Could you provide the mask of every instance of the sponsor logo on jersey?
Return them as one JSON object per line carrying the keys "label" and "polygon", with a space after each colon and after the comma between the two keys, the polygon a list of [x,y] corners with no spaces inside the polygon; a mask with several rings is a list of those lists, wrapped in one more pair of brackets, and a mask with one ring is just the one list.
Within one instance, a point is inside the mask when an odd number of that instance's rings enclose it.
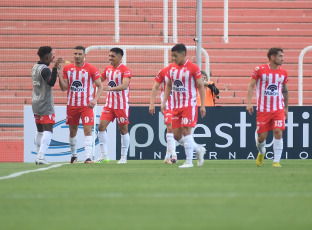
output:
{"label": "sponsor logo on jersey", "polygon": [[35,86],[36,85],[40,86],[40,81],[33,81],[33,85]]}
{"label": "sponsor logo on jersey", "polygon": [[175,80],[174,83],[173,90],[176,91],[181,92],[185,92],[186,90],[184,86],[182,81],[178,80]]}
{"label": "sponsor logo on jersey", "polygon": [[279,94],[279,92],[277,90],[277,86],[272,84],[273,85],[269,85],[265,91],[264,94],[270,96],[278,96]]}
{"label": "sponsor logo on jersey", "polygon": [[72,92],[82,92],[84,91],[83,84],[80,82],[82,81],[76,80],[71,84],[70,88]]}
{"label": "sponsor logo on jersey", "polygon": [[108,86],[112,87],[116,87],[118,85],[113,81],[109,81]]}

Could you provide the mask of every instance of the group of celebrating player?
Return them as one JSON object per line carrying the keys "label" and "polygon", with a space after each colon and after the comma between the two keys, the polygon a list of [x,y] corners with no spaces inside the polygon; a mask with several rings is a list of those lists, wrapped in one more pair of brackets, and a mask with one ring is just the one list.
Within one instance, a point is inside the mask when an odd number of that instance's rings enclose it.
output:
{"label": "group of celebrating player", "polygon": [[[107,149],[107,126],[116,118],[121,136],[121,159],[116,163],[123,164],[127,163],[127,154],[130,143],[130,139],[128,131],[129,117],[129,85],[131,78],[131,72],[128,67],[122,64],[123,50],[119,48],[112,48],[109,53],[109,60],[110,64],[106,67],[101,75],[95,67],[85,61],[85,47],[79,46],[74,47],[74,62],[65,66],[62,71],[61,63],[65,63],[62,57],[55,61],[52,71],[48,67],[54,58],[52,48],[48,46],[39,47],[38,54],[40,61],[32,67],[33,92],[32,99],[32,106],[37,128],[35,140],[37,155],[35,164],[46,164],[45,156],[50,143],[55,122],[55,115],[52,88],[58,76],[61,90],[67,92],[67,113],[66,122],[69,126],[69,142],[72,154],[70,163],[77,163],[77,141],[76,137],[80,118],[83,124],[84,136],[85,158],[84,163],[94,163],[91,159],[93,145],[92,128],[94,124],[94,118],[93,109],[104,90],[107,91],[106,103],[101,114],[98,129],[98,135],[101,153],[100,158],[95,162],[102,163],[110,161]],[[156,77],[152,91],[149,109],[149,113],[153,115],[155,111],[155,101],[157,90],[161,86],[161,108],[167,128],[167,149],[164,162],[168,164],[177,163],[176,141],[184,147],[186,156],[186,161],[178,167],[183,168],[193,167],[193,151],[197,158],[197,166],[202,166],[204,162],[205,148],[196,144],[191,133],[197,122],[198,110],[196,99],[198,92],[200,97],[200,114],[202,118],[206,116],[205,101],[205,91],[200,69],[197,65],[189,61],[186,57],[187,50],[185,44],[177,44],[171,48],[171,64],[160,71]],[[275,139],[274,144],[274,167],[280,167],[279,163],[283,148],[282,132],[285,128],[285,116],[288,110],[287,72],[280,67],[283,61],[283,50],[279,48],[271,48],[268,53],[269,63],[255,69],[249,84],[247,96],[247,110],[251,115],[253,111],[251,100],[254,87],[257,83],[257,126],[258,138],[256,144],[259,151],[256,164],[262,166],[265,154],[265,141],[268,131],[273,129]],[[106,79],[109,87],[103,87],[102,83]]]}

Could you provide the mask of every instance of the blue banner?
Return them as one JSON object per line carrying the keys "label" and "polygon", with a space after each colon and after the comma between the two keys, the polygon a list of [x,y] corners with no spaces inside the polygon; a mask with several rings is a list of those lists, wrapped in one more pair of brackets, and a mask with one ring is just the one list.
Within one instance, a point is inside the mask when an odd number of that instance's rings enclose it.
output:
{"label": "blue banner", "polygon": [[[205,147],[207,151],[204,159],[255,159],[257,155],[258,151],[255,144],[256,132],[256,112],[251,117],[247,112],[245,107],[207,107],[207,114],[205,118],[198,118],[198,123],[193,130],[193,134],[195,142]],[[130,122],[129,126],[130,140],[130,146],[128,155],[128,159],[163,159],[166,152],[166,128],[163,117],[158,107],[154,116],[149,114],[148,107],[130,107]],[[298,107],[294,106],[289,108],[288,118],[286,121],[286,129],[283,133],[284,147],[282,159],[312,159],[312,153],[309,138],[311,131],[311,121],[312,107]],[[273,159],[273,135],[271,130],[267,138],[266,145],[267,152],[266,159]],[[120,136],[117,130],[116,139],[116,158],[120,159]],[[178,159],[185,159],[184,147],[177,145]]]}

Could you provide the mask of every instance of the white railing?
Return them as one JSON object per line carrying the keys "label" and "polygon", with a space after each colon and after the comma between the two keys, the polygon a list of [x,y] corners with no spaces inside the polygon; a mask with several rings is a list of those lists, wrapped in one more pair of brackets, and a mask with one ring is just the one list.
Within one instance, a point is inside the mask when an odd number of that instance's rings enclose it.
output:
{"label": "white railing", "polygon": [[223,39],[224,43],[229,43],[228,34],[228,0],[224,0],[224,35]]}
{"label": "white railing", "polygon": [[[123,63],[126,64],[127,60],[126,51],[130,49],[133,50],[164,50],[164,67],[169,65],[168,49],[169,50],[171,50],[172,46],[164,45],[119,45],[118,47],[124,50]],[[205,59],[205,70],[208,76],[208,80],[210,80],[210,67],[209,56],[206,50],[202,48],[201,51],[204,55]],[[99,45],[95,46],[91,46],[86,48],[86,53],[87,53],[93,50],[108,50],[112,48],[114,46],[110,45]],[[188,50],[195,50],[198,48],[195,46],[186,46]]]}
{"label": "white railing", "polygon": [[303,105],[303,60],[304,56],[307,51],[312,50],[312,46],[307,46],[309,47],[304,48],[301,52],[299,56],[299,61],[298,66],[299,64],[298,71],[298,105],[301,106]]}
{"label": "white railing", "polygon": [[115,0],[114,8],[115,10],[115,37],[114,39],[117,44],[119,41],[119,29],[120,31],[119,22],[119,0]]}

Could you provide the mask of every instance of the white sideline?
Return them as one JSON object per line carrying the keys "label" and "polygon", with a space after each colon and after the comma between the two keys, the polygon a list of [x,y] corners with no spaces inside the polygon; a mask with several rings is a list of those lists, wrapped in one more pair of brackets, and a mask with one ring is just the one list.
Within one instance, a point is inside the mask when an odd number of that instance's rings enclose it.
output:
{"label": "white sideline", "polygon": [[9,175],[0,177],[0,180],[2,180],[14,178],[18,177],[22,175],[34,172],[49,170],[50,169],[59,167],[68,163],[64,163],[62,164],[56,164],[49,167],[36,169],[34,170],[30,170],[24,171],[13,173]]}

